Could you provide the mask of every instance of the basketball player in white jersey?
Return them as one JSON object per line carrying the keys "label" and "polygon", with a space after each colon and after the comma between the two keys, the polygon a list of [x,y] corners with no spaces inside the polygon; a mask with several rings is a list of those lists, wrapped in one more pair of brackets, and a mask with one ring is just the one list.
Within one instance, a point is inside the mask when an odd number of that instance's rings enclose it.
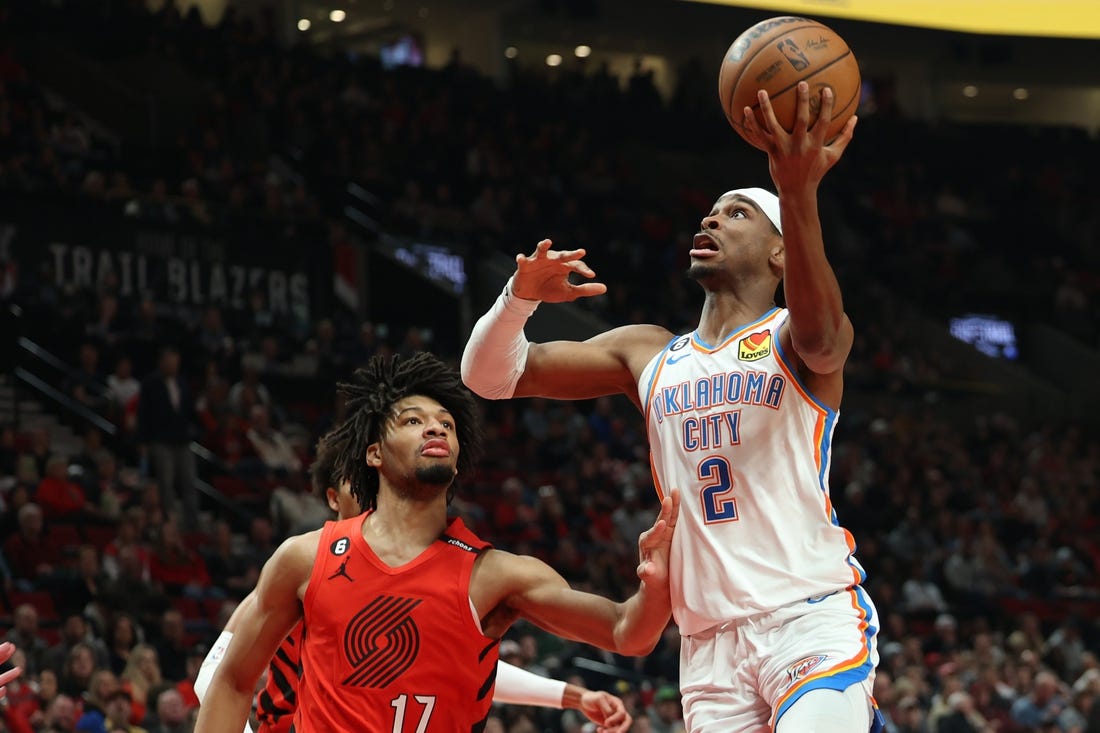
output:
{"label": "basketball player in white jersey", "polygon": [[[765,92],[759,95],[767,129],[746,113],[747,139],[767,154],[778,196],[757,187],[723,193],[703,220],[692,244],[690,275],[705,288],[705,302],[696,331],[677,336],[656,325],[625,325],[581,342],[528,343],[522,328],[540,301],[561,302],[605,292],[601,283],[571,284],[569,274],[595,278],[581,250],[553,251],[544,239],[531,256],[517,255],[517,270],[497,302],[477,323],[462,358],[462,375],[470,389],[489,399],[535,396],[580,400],[613,393],[627,394],[642,411],[647,425],[655,484],[660,495],[676,487],[682,494],[680,528],[674,537],[670,570],[674,615],[682,635],[680,680],[688,729],[693,733],[851,733],[878,729],[882,724],[871,695],[876,657],[877,612],[861,586],[863,571],[853,556],[855,541],[837,522],[829,498],[830,441],[841,401],[843,368],[853,342],[853,328],[844,311],[839,285],[826,258],[817,205],[817,185],[852,140],[855,118],[830,145],[823,138],[833,107],[832,93],[821,94],[821,124],[809,125],[810,91],[803,81],[798,90],[797,122],[791,134],[780,128]],[[781,282],[787,308],[776,308],[773,297]]]}

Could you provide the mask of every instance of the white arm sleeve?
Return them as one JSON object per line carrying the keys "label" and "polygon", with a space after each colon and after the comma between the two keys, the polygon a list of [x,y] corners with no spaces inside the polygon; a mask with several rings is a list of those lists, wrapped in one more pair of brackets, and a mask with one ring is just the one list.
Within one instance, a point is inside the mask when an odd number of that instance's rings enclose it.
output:
{"label": "white arm sleeve", "polygon": [[[205,697],[216,670],[224,658],[228,646],[233,636],[233,632],[223,631],[218,638],[202,662],[194,684],[194,690],[201,704]],[[243,733],[254,733],[246,721]]]}
{"label": "white arm sleeve", "polygon": [[463,353],[461,363],[461,375],[464,382],[473,392],[486,399],[503,399],[512,397],[517,383],[524,370],[530,345],[523,332],[524,325],[537,308],[540,302],[517,298],[511,291],[512,281],[511,277],[500,295],[489,310],[475,324]]}
{"label": "white arm sleeve", "polygon": [[566,682],[545,678],[498,660],[496,683],[493,696],[494,703],[508,703],[561,709],[563,705],[563,698]]}

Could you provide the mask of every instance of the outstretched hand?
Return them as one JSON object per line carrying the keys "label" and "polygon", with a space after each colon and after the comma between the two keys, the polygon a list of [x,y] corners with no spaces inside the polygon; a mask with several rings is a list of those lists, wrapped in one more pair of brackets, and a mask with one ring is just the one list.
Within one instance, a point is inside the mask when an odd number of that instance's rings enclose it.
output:
{"label": "outstretched hand", "polygon": [[639,577],[644,583],[661,585],[669,583],[669,560],[672,537],[678,517],[680,501],[680,493],[678,489],[674,489],[662,499],[661,510],[654,525],[640,536],[639,541],[640,562],[637,571]]}
{"label": "outstretched hand", "polygon": [[569,281],[570,274],[576,273],[587,279],[595,278],[595,274],[582,259],[586,253],[585,249],[565,250],[551,250],[552,242],[547,238],[538,243],[533,254],[529,255],[520,254],[516,256],[517,270],[512,283],[513,294],[520,298],[548,302],[568,302],[579,298],[600,295],[606,292],[606,286],[598,282],[575,284]]}
{"label": "outstretched hand", "polygon": [[[0,674],[0,699],[6,695],[6,685],[16,679],[21,675],[23,670],[19,667],[15,667]],[[10,642],[4,642],[0,644],[0,664],[7,662],[14,654],[16,650],[16,646]]]}
{"label": "outstretched hand", "polygon": [[744,109],[744,137],[754,146],[768,154],[771,175],[780,193],[807,183],[816,185],[837,162],[852,139],[857,120],[854,114],[834,141],[825,141],[825,135],[834,111],[835,95],[830,88],[822,89],[819,115],[811,127],[810,122],[811,101],[809,85],[802,80],[796,88],[797,100],[795,123],[789,134],[779,123],[766,91],[760,89],[758,96],[764,126],[760,125],[749,106]]}
{"label": "outstretched hand", "polygon": [[580,710],[591,722],[598,724],[597,733],[625,733],[629,730],[632,723],[632,716],[627,712],[621,699],[607,692],[586,690],[582,695],[580,701]]}

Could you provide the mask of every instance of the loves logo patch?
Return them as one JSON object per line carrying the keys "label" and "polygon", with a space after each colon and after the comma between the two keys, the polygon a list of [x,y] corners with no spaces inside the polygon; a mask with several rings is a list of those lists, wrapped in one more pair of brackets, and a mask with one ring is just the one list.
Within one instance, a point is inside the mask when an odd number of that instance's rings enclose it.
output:
{"label": "loves logo patch", "polygon": [[819,666],[828,658],[827,655],[814,655],[802,659],[789,666],[786,670],[788,680],[787,685],[789,686],[806,677],[811,671]]}
{"label": "loves logo patch", "polygon": [[772,348],[772,337],[770,329],[752,334],[740,340],[738,351],[738,358],[743,361],[755,361],[770,355]]}

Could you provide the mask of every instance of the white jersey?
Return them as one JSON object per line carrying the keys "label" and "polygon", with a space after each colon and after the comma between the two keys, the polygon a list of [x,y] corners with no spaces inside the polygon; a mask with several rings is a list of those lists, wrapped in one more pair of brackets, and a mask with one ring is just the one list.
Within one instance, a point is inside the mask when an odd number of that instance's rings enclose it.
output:
{"label": "white jersey", "polygon": [[681,507],[671,555],[673,613],[682,634],[690,635],[727,621],[774,610],[793,602],[827,594],[861,583],[865,574],[853,556],[855,545],[851,534],[837,524],[830,500],[828,482],[832,433],[838,413],[814,398],[798,378],[791,356],[781,352],[778,333],[788,316],[787,309],[773,309],[756,321],[739,329],[715,346],[706,345],[696,333],[676,337],[643,370],[638,386],[646,418],[654,480],[661,496],[674,487],[681,491]]}

